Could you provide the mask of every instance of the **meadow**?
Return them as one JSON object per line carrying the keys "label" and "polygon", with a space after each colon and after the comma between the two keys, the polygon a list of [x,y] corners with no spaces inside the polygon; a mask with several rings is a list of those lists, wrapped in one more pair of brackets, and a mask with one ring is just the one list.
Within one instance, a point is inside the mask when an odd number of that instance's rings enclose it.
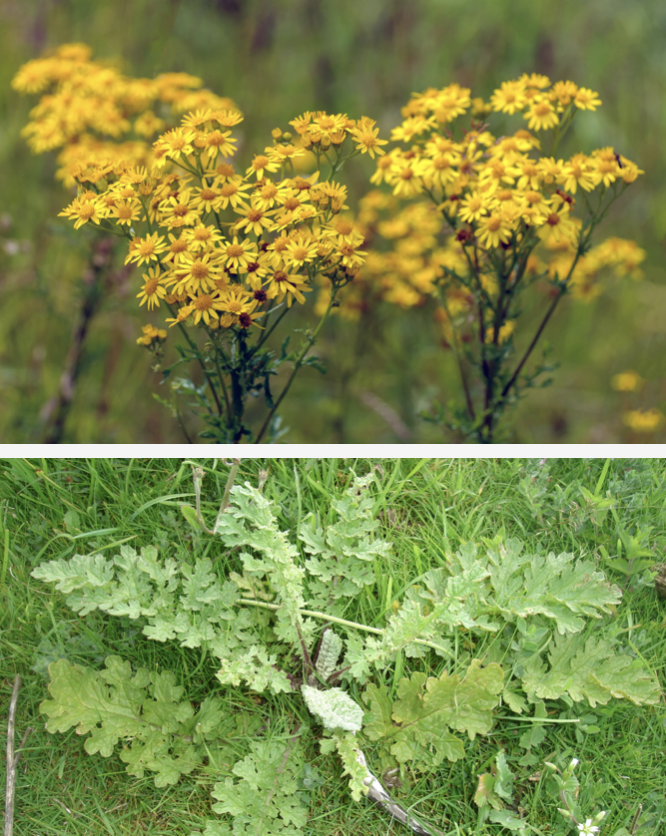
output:
{"label": "meadow", "polygon": [[[454,737],[462,753],[432,760],[435,749],[412,741],[396,766],[383,741],[372,695],[403,693],[406,677],[445,676],[482,652],[483,671],[498,665],[520,678],[543,637],[544,618],[528,614],[511,623],[511,609],[526,592],[518,586],[502,604],[506,627],[490,644],[473,626],[455,630],[445,642],[448,659],[433,651],[400,653],[373,679],[381,688],[367,691],[345,678],[344,689],[365,711],[362,745],[370,768],[390,787],[394,799],[433,832],[464,836],[580,834],[585,821],[600,836],[656,836],[663,831],[666,749],[664,596],[654,588],[666,541],[666,497],[663,461],[655,459],[419,459],[337,459],[241,460],[234,485],[259,485],[290,542],[311,513],[321,525],[336,523],[335,503],[343,502],[355,476],[368,478],[362,523],[369,563],[358,594],[349,596],[334,626],[353,648],[354,625],[373,625],[372,639],[440,574],[476,543],[479,557],[517,538],[533,564],[566,553],[607,578],[579,613],[585,643],[610,641],[615,650],[608,670],[631,666],[631,681],[616,679],[612,694],[600,688],[607,674],[588,680],[579,668],[570,675],[593,701],[580,694],[525,699],[516,677],[486,729]],[[98,564],[127,548],[157,547],[160,563],[192,567],[208,557],[215,574],[241,566],[233,540],[207,535],[197,520],[196,506],[211,527],[227,483],[230,463],[208,459],[5,459],[0,462],[1,545],[0,700],[6,717],[15,676],[21,677],[15,716],[15,748],[23,745],[16,775],[14,833],[132,836],[200,833],[209,819],[207,834],[318,834],[410,832],[362,796],[353,801],[339,758],[324,752],[326,732],[293,690],[272,693],[259,684],[219,683],[218,662],[205,648],[149,639],[141,627],[147,620],[97,611],[76,615],[67,594],[37,578],[39,565],[65,566],[77,555],[94,555]],[[224,734],[208,738],[206,754],[195,770],[169,776],[169,755],[138,761],[112,742],[104,757],[93,753],[90,720],[64,732],[46,731],[46,710],[56,724],[64,706],[55,675],[77,669],[95,678],[109,657],[120,657],[137,678],[124,692],[132,700],[143,668],[155,675],[170,671],[186,696],[186,715],[211,698],[222,702],[216,723]],[[228,575],[245,586],[257,618],[243,627],[268,641],[275,638],[270,601],[277,587],[262,577],[258,551],[253,571]],[[255,763],[256,775],[239,764],[255,746],[277,746],[279,767],[270,773],[273,755]],[[303,819],[297,824],[259,815],[274,795]],[[565,771],[574,758],[576,775],[560,796],[546,761]],[[235,816],[211,810],[213,786],[230,810],[240,804]],[[580,828],[557,812],[567,798],[579,817]],[[622,600],[594,618],[596,605],[609,594]],[[94,711],[106,686],[100,683],[86,711]],[[68,696],[73,713],[87,684]],[[342,550],[350,517],[334,537]],[[273,677],[278,666],[262,665],[255,673]],[[118,669],[107,682],[121,688]],[[301,543],[297,565],[308,566]],[[576,594],[565,584],[565,597],[572,603]],[[286,656],[292,679],[299,668]],[[55,713],[44,700],[60,701]],[[514,644],[523,655],[511,662]]]}
{"label": "meadow", "polygon": [[[162,3],[145,0],[88,4],[78,0],[24,4],[9,0],[0,11],[2,54],[0,73],[1,142],[0,283],[0,435],[5,442],[149,443],[196,441],[202,423],[186,416],[186,433],[154,396],[166,398],[147,353],[135,344],[146,318],[136,303],[140,272],[117,261],[100,296],[93,300],[71,403],[56,431],[59,385],[75,342],[73,331],[88,298],[92,234],[56,217],[73,195],[54,180],[54,155],[33,156],[20,134],[36,98],[19,96],[10,83],[20,66],[48,49],[71,41],[89,44],[96,58],[118,60],[124,73],[148,78],[170,71],[196,74],[214,93],[232,98],[244,114],[238,154],[245,164],[272,132],[308,109],[371,117],[385,139],[400,121],[400,110],[412,93],[458,83],[487,100],[500,83],[527,73],[540,73],[598,91],[603,107],[577,116],[562,154],[611,146],[645,171],[602,221],[598,235],[633,239],[646,254],[640,281],[610,274],[600,279],[602,293],[586,301],[565,296],[543,335],[552,348],[547,361],[559,363],[549,387],[528,392],[506,429],[505,440],[521,443],[624,443],[664,441],[663,422],[626,422],[627,414],[666,409],[664,381],[664,253],[666,158],[663,145],[665,72],[660,50],[666,27],[664,5],[654,0],[549,4],[546,0],[480,1],[472,9],[458,0],[419,0],[413,3],[349,2],[202,0]],[[312,367],[302,370],[280,409],[286,442],[457,442],[463,438],[421,418],[460,393],[459,370],[435,320],[432,302],[405,311],[398,305],[381,302],[368,305],[354,322],[333,314],[315,348],[327,374]],[[374,166],[366,155],[350,160],[344,174],[352,212],[368,189]],[[524,300],[523,319],[533,325],[516,334],[517,345],[522,352],[547,306],[547,292],[539,290]],[[305,308],[293,316],[301,331],[313,326],[312,310]],[[491,130],[500,136],[511,120],[499,118]],[[251,417],[260,413],[262,394],[248,408]],[[288,376],[283,367],[274,384],[277,391]],[[168,344],[167,362],[178,357]]]}

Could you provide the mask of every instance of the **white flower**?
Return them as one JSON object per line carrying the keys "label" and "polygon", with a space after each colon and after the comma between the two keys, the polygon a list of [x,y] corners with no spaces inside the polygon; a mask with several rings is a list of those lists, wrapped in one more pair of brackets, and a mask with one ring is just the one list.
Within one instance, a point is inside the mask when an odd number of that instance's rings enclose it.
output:
{"label": "white flower", "polygon": [[599,827],[592,825],[592,819],[590,818],[586,820],[585,824],[578,824],[580,836],[593,836],[593,834],[599,831]]}
{"label": "white flower", "polygon": [[579,759],[575,758],[573,758],[569,766],[569,769],[572,769],[576,767],[579,763]]}

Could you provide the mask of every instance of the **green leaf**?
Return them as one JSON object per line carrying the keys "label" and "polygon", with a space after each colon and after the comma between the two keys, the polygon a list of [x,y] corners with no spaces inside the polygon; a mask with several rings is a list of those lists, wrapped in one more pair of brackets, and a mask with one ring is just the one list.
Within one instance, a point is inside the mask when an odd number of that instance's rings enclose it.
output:
{"label": "green leaf", "polygon": [[510,770],[507,763],[505,753],[501,750],[496,757],[496,770],[494,791],[502,798],[510,803],[513,798],[513,789],[514,775]]}
{"label": "green leaf", "polygon": [[[128,742],[119,757],[128,764],[128,773],[142,778],[146,769],[155,773],[155,786],[172,784],[199,765],[205,752],[204,740],[215,736],[214,724],[222,718],[218,702],[205,701],[196,717],[189,701],[179,702],[184,689],[177,684],[173,672],[151,672],[141,668],[133,675],[130,663],[115,656],[106,658],[105,669],[97,671],[61,660],[49,666],[51,699],[40,704],[40,711],[48,717],[46,727],[49,732],[63,732],[75,726],[77,734],[90,734],[84,745],[89,754],[97,753],[109,758],[120,741]],[[194,719],[199,737],[195,742],[189,734]]]}
{"label": "green leaf", "polygon": [[527,693],[545,699],[556,699],[566,693],[576,702],[586,699],[593,708],[597,703],[606,705],[611,697],[626,698],[638,705],[659,703],[661,693],[659,685],[654,676],[639,659],[632,659],[629,655],[616,653],[613,643],[607,640],[590,637],[585,641],[579,636],[565,638],[556,636],[551,650],[548,655],[550,666],[549,670],[539,656],[535,656],[526,664],[523,679],[523,687]]}
{"label": "green leaf", "polygon": [[364,732],[370,739],[379,740],[385,739],[392,755],[401,763],[415,760],[415,768],[427,768],[438,765],[445,758],[454,762],[464,757],[464,743],[449,729],[466,732],[472,741],[477,734],[486,734],[492,726],[492,709],[497,706],[503,682],[503,671],[496,662],[482,669],[480,660],[473,660],[461,682],[459,675],[450,675],[445,670],[439,678],[427,678],[423,672],[415,672],[411,677],[400,679],[397,688],[397,698],[390,715],[386,691],[371,684],[366,691],[366,699],[369,705]]}
{"label": "green leaf", "polygon": [[479,808],[490,806],[499,809],[504,806],[502,800],[494,793],[495,779],[491,773],[485,773],[478,776],[478,782],[477,789],[474,796],[474,800]]}
{"label": "green leaf", "polygon": [[527,822],[514,814],[507,810],[492,810],[489,815],[490,821],[500,824],[504,827],[514,832],[521,834],[525,834],[529,832],[531,828]]}
{"label": "green leaf", "polygon": [[527,617],[540,613],[554,620],[560,634],[580,632],[586,622],[581,616],[600,617],[600,612],[610,613],[621,599],[621,591],[607,582],[603,573],[595,571],[595,564],[585,561],[573,562],[573,554],[521,555],[522,546],[518,541],[510,540],[504,544],[500,544],[496,551],[490,547],[488,557],[493,566],[490,571],[497,605],[505,615]]}
{"label": "green leaf", "polygon": [[309,514],[301,524],[298,535],[310,557],[305,563],[308,574],[308,586],[312,606],[323,606],[332,614],[343,612],[336,602],[355,596],[365,586],[375,582],[373,560],[388,560],[391,547],[389,543],[375,536],[379,523],[373,516],[374,502],[368,490],[375,477],[370,474],[364,477],[354,476],[352,483],[341,498],[332,500],[331,505],[338,518],[336,522],[324,527],[314,514]]}
{"label": "green leaf", "polygon": [[342,762],[344,774],[350,776],[349,786],[352,797],[355,801],[359,801],[362,797],[368,793],[368,787],[364,782],[369,773],[359,756],[358,742],[352,732],[345,733],[338,731],[334,733],[335,746]]}
{"label": "green leaf", "polygon": [[363,711],[360,706],[340,688],[335,687],[322,690],[303,683],[301,690],[309,711],[320,719],[325,728],[333,730],[338,729],[349,731],[359,731],[362,725]]}
{"label": "green leaf", "polygon": [[195,509],[191,506],[186,504],[180,504],[180,510],[183,516],[192,528],[198,531],[202,530],[201,524]]}
{"label": "green leaf", "polygon": [[81,531],[80,526],[80,517],[77,511],[73,510],[69,510],[64,516],[63,520],[67,533],[74,534]]}
{"label": "green leaf", "polygon": [[300,801],[298,780],[302,767],[302,752],[297,742],[293,740],[288,744],[278,741],[258,741],[251,744],[251,753],[233,767],[233,774],[241,779],[237,781],[230,777],[223,782],[216,783],[211,795],[217,800],[212,809],[219,814],[226,814],[232,817],[231,832],[237,836],[271,836],[276,833],[282,836],[296,836],[307,821],[307,809]]}

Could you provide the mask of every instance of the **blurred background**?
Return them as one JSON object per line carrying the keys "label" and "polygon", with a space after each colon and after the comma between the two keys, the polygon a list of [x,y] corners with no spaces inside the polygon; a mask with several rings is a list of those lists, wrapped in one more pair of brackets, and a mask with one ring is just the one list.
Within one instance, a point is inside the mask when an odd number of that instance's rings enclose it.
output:
{"label": "blurred background", "polygon": [[[387,139],[411,93],[458,82],[486,99],[501,82],[533,71],[597,90],[604,105],[595,112],[579,113],[563,154],[611,145],[646,172],[613,207],[594,240],[613,235],[635,239],[647,253],[643,280],[610,279],[602,295],[588,303],[565,298],[545,331],[558,367],[551,387],[533,392],[518,407],[510,440],[519,443],[605,443],[664,442],[664,428],[642,433],[623,424],[625,411],[656,408],[666,413],[666,199],[666,4],[661,0],[501,0],[261,0],[4,0],[0,5],[0,440],[4,443],[43,442],[83,296],[91,237],[56,215],[72,197],[54,178],[54,155],[32,156],[19,133],[38,97],[22,97],[9,87],[19,66],[51,47],[74,41],[90,44],[94,58],[119,58],[125,74],[151,77],[165,71],[182,71],[198,76],[214,93],[231,97],[244,114],[240,159],[244,165],[271,140],[270,131],[309,109],[374,117]],[[452,355],[444,349],[430,307],[407,311],[385,303],[368,312],[356,323],[333,318],[317,347],[329,370],[324,376],[312,368],[302,370],[280,412],[290,431],[281,441],[296,443],[451,442],[445,430],[418,417],[435,400],[445,403],[458,395],[459,380]],[[145,320],[135,300],[141,275],[118,268],[90,326],[82,366],[61,440],[72,443],[156,443],[185,441],[171,414],[150,395],[163,393],[147,352],[135,344]],[[350,190],[350,209],[367,190],[374,165],[366,157],[349,163],[342,178]],[[616,392],[610,378],[632,369],[644,381],[632,391]],[[535,322],[547,301],[535,294],[523,315]],[[503,123],[493,114],[490,130],[500,136]],[[303,327],[313,320],[311,305],[301,312]]]}

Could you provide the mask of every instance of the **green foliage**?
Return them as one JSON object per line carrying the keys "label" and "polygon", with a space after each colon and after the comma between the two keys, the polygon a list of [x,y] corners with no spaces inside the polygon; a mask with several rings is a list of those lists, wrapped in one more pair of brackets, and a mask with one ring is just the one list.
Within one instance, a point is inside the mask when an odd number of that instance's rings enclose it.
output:
{"label": "green foliage", "polygon": [[301,689],[305,702],[310,712],[318,718],[326,729],[340,729],[348,731],[360,731],[363,719],[363,711],[341,688],[335,687],[323,690],[304,684]]}
{"label": "green foliage", "polygon": [[213,696],[206,698],[196,713],[189,701],[181,701],[184,687],[176,685],[175,675],[168,671],[157,674],[141,668],[133,674],[129,662],[112,655],[105,660],[105,669],[97,671],[69,663],[63,659],[49,666],[51,699],[40,704],[40,711],[49,717],[46,727],[49,732],[64,732],[75,726],[78,735],[90,734],[83,745],[88,753],[110,757],[119,741],[130,741],[130,746],[124,746],[119,756],[127,765],[127,773],[142,778],[146,770],[155,773],[155,785],[161,787],[176,783],[182,774],[188,774],[200,765],[209,745],[218,738],[221,718],[221,701]]}
{"label": "green foliage", "polygon": [[350,776],[349,785],[350,792],[354,801],[358,801],[369,792],[366,782],[368,775],[368,770],[358,746],[358,742],[352,732],[335,731],[332,740],[326,739],[321,740],[321,749],[322,753],[336,751],[340,757],[344,774]]}
{"label": "green foliage", "polygon": [[331,628],[326,628],[323,633],[319,649],[316,660],[316,669],[317,673],[323,680],[327,680],[334,672],[343,648],[343,644],[341,639]]}
{"label": "green foliage", "polygon": [[374,473],[363,477],[355,477],[351,486],[340,499],[332,499],[331,508],[338,516],[339,522],[324,527],[314,514],[309,514],[299,527],[299,538],[303,542],[305,551],[312,556],[304,563],[307,571],[311,607],[326,607],[330,614],[337,615],[343,611],[346,599],[357,596],[365,586],[374,583],[374,561],[389,559],[390,544],[375,535],[380,522],[373,515],[374,501],[368,493],[368,487],[374,480]]}
{"label": "green foliage", "polygon": [[451,676],[445,671],[437,678],[417,672],[400,680],[397,690],[398,699],[392,704],[385,686],[370,684],[366,690],[366,698],[370,707],[364,730],[365,737],[373,741],[382,741],[384,757],[388,751],[398,763],[413,761],[415,769],[428,770],[439,765],[445,759],[455,761],[464,757],[464,742],[450,731],[466,732],[472,741],[477,734],[486,734],[492,726],[492,711],[498,704],[503,682],[503,671],[496,662],[482,669],[479,659],[474,659],[462,679],[456,674]]}
{"label": "green foliage", "polygon": [[[297,530],[306,554],[302,555],[289,532],[280,529],[278,503],[247,483],[231,489],[229,506],[217,517],[214,538],[222,547],[215,563],[207,556],[159,557],[156,548],[122,546],[118,555],[106,558],[99,551],[44,563],[31,573],[64,593],[69,606],[83,618],[96,611],[138,621],[146,637],[160,643],[171,641],[215,659],[220,686],[248,686],[287,716],[306,708],[324,730],[321,752],[338,754],[355,800],[368,791],[368,762],[423,773],[467,757],[472,743],[492,730],[500,704],[535,721],[520,737],[525,766],[534,764],[544,725],[561,707],[606,705],[612,697],[647,706],[658,702],[661,691],[651,671],[619,637],[619,628],[592,635],[590,628],[615,611],[623,596],[591,562],[566,553],[527,553],[516,539],[497,537],[484,541],[483,549],[467,542],[456,551],[442,550],[441,565],[409,578],[395,607],[388,589],[384,613],[369,624],[345,619],[348,604],[369,599],[370,573],[375,579],[390,557],[388,542],[378,537],[370,477],[354,478],[341,498],[332,502],[331,516],[307,517]],[[204,836],[296,834],[304,828],[307,810],[299,782],[305,753],[298,737],[259,736],[243,758],[225,748],[225,719],[220,698],[209,694],[196,713],[173,674],[131,670],[130,663],[112,655],[101,672],[62,660],[49,665],[51,700],[42,704],[50,732],[70,730],[89,735],[84,748],[108,757],[117,747],[132,776],[152,772],[159,787],[174,782],[209,758],[207,773],[216,780],[214,810],[230,819],[207,824]],[[512,782],[506,761],[499,758],[492,772],[482,776],[477,794],[487,814],[509,816],[502,806],[510,801]],[[365,715],[357,702],[359,685],[364,692]],[[496,822],[518,830],[508,818]],[[190,533],[199,543],[205,532]]]}
{"label": "green foliage", "polygon": [[301,834],[307,820],[308,809],[302,802],[298,792],[298,778],[303,769],[303,753],[293,740],[288,743],[268,740],[251,743],[251,753],[234,765],[232,772],[240,781],[227,776],[224,782],[216,783],[211,795],[218,801],[211,807],[216,813],[232,815],[233,825],[209,820],[203,836],[274,836],[294,836]]}
{"label": "green foliage", "polygon": [[591,637],[586,640],[580,635],[573,637],[555,637],[548,655],[550,666],[546,671],[546,666],[536,654],[524,665],[523,686],[528,695],[549,699],[558,699],[567,693],[576,703],[586,698],[592,707],[599,703],[605,706],[612,697],[629,699],[637,705],[658,703],[660,699],[660,688],[653,675],[640,660],[618,651],[617,645],[609,640]]}

